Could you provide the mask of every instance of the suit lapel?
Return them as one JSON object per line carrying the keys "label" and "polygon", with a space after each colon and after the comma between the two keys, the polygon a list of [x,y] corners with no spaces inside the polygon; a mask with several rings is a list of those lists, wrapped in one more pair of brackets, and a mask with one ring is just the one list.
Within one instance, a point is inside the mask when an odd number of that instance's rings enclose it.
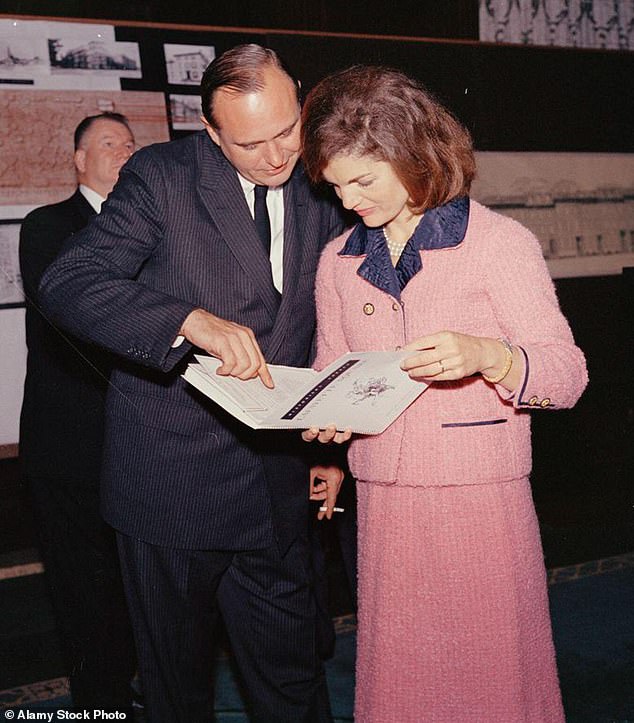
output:
{"label": "suit lapel", "polygon": [[228,245],[245,274],[251,278],[263,303],[273,317],[277,313],[278,301],[275,290],[271,282],[270,262],[259,239],[241,186],[236,171],[213,144],[209,138],[201,136],[197,149],[200,178],[199,194],[202,202],[212,218],[224,241]]}
{"label": "suit lapel", "polygon": [[[300,180],[301,174],[297,166],[284,189],[284,256],[283,260],[284,270],[284,291],[290,292],[298,275],[301,264],[303,247],[300,232],[304,209],[307,200],[308,186]],[[292,297],[292,293],[286,293],[287,304],[284,304],[284,297],[282,301],[282,307],[290,304]]]}
{"label": "suit lapel", "polygon": [[73,211],[72,224],[74,233],[84,228],[95,214],[97,213],[78,188],[77,189],[71,198]]}
{"label": "suit lapel", "polygon": [[283,294],[268,348],[268,357],[273,358],[285,339],[288,326],[289,316],[295,308],[296,297],[295,291],[302,259],[305,251],[302,241],[302,221],[305,217],[306,205],[308,200],[307,195],[309,191],[307,183],[302,181],[303,173],[297,166],[284,188],[284,211]]}

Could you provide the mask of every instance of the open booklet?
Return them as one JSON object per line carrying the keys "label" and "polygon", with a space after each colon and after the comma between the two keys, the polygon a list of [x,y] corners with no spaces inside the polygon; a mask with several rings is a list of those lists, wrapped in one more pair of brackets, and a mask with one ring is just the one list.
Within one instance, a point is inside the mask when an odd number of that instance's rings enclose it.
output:
{"label": "open booklet", "polygon": [[367,435],[378,434],[387,428],[427,387],[426,383],[410,379],[400,368],[400,362],[410,351],[350,353],[343,355],[320,373],[311,369],[268,365],[276,387],[270,390],[257,378],[245,381],[233,377],[216,375],[216,370],[222,363],[214,357],[196,355],[196,363],[190,363],[183,377],[191,384],[242,422],[255,429],[304,429],[310,427],[323,427],[334,423],[339,431],[349,428],[354,432]]}

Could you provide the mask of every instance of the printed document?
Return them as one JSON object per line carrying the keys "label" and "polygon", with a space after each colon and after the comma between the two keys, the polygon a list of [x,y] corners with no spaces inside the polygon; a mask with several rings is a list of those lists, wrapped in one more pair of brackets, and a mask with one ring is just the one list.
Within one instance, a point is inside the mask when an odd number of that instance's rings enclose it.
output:
{"label": "printed document", "polygon": [[244,381],[233,377],[216,375],[216,371],[222,362],[214,357],[196,355],[196,362],[189,364],[183,377],[196,388],[245,424],[255,429],[304,429],[312,426],[323,428],[333,423],[340,431],[349,428],[355,433],[371,435],[384,431],[428,386],[425,382],[413,380],[400,368],[400,361],[412,352],[366,352],[345,354],[321,372],[306,368],[268,365],[276,387],[270,390],[257,378]]}

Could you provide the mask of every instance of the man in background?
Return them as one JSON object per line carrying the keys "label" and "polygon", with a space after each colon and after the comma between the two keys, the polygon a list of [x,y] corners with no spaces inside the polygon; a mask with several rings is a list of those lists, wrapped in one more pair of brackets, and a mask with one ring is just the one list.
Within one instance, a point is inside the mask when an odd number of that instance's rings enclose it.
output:
{"label": "man in background", "polygon": [[41,276],[60,251],[64,240],[84,228],[98,212],[117,180],[121,168],[134,151],[134,139],[125,116],[115,113],[104,113],[82,119],[74,133],[74,162],[79,185],[73,196],[59,203],[41,207],[28,214],[21,227],[19,253],[26,303],[27,370],[20,424],[20,458],[30,491],[39,534],[41,553],[51,593],[74,705],[85,708],[128,708],[131,703],[130,683],[136,668],[133,641],[122,586],[114,532],[102,519],[99,511],[100,475],[104,419],[104,403],[112,361],[109,353],[64,334],[53,326],[39,308],[37,290]]}

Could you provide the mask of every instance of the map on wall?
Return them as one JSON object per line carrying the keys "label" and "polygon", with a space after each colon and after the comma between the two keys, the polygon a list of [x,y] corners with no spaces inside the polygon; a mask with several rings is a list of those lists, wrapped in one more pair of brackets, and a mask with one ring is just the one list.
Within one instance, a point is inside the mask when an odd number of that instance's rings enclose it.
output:
{"label": "map on wall", "polygon": [[107,111],[121,112],[128,118],[138,146],[170,140],[164,93],[133,91],[78,91],[34,90],[28,93],[11,90],[0,90],[0,206],[12,207],[13,211],[0,209],[0,216],[15,218],[24,214],[15,212],[16,207],[32,207],[59,201],[71,194],[76,186],[73,162],[73,135],[75,127],[84,117]]}

